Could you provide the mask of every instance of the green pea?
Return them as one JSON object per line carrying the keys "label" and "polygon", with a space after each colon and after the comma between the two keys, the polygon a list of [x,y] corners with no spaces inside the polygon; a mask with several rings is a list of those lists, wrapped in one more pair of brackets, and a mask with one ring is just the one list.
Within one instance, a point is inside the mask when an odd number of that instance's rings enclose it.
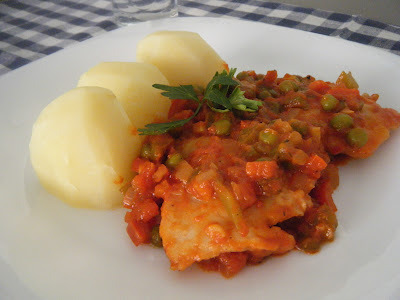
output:
{"label": "green pea", "polygon": [[266,144],[270,145],[272,146],[276,144],[278,140],[278,137],[276,133],[272,131],[268,130],[264,130],[266,131],[261,131],[259,134],[259,140]]}
{"label": "green pea", "polygon": [[334,129],[339,130],[340,130],[352,127],[354,122],[352,117],[347,114],[341,113],[340,114],[336,114],[330,121],[330,124]]}
{"label": "green pea", "polygon": [[258,96],[260,99],[265,99],[272,96],[270,92],[268,90],[264,90],[260,92]]}
{"label": "green pea", "polygon": [[298,86],[297,85],[294,81],[290,80],[284,80],[279,84],[279,88],[282,92],[286,93],[290,91],[296,91],[298,90]]}
{"label": "green pea", "polygon": [[179,153],[175,153],[171,155],[170,155],[166,161],[165,165],[170,168],[174,168],[178,166],[182,159],[182,155]]}
{"label": "green pea", "polygon": [[231,127],[231,123],[229,120],[223,119],[221,120],[219,120],[213,123],[215,127],[216,133],[218,135],[228,135],[230,132]]}
{"label": "green pea", "polygon": [[142,146],[142,147],[140,156],[147,159],[151,160],[154,156],[154,152],[153,147],[149,144],[147,143]]}
{"label": "green pea", "polygon": [[339,103],[338,99],[332,95],[328,94],[327,94],[323,96],[320,102],[323,109],[323,110],[327,111],[331,111],[335,110],[335,109]]}
{"label": "green pea", "polygon": [[236,78],[239,80],[244,80],[248,77],[248,73],[244,71],[241,72],[236,75]]}
{"label": "green pea", "polygon": [[153,227],[151,233],[151,244],[156,247],[160,248],[164,245],[162,245],[162,240],[159,231],[159,226],[157,225]]}
{"label": "green pea", "polygon": [[364,129],[360,128],[354,128],[350,130],[347,135],[347,141],[349,145],[353,147],[360,148],[364,146],[367,143],[368,139],[368,135],[366,131]]}

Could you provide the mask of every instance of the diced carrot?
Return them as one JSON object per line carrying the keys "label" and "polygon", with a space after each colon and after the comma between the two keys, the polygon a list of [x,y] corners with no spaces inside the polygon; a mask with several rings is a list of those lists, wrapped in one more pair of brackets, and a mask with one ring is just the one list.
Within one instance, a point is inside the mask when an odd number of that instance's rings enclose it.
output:
{"label": "diced carrot", "polygon": [[254,77],[257,75],[255,71],[253,69],[252,71],[248,71],[248,75]]}
{"label": "diced carrot", "polygon": [[138,221],[134,219],[130,219],[128,222],[127,228],[127,232],[133,243],[137,246],[150,242],[151,232],[149,224],[142,221]]}
{"label": "diced carrot", "polygon": [[274,161],[255,161],[253,162],[247,162],[246,165],[246,172],[248,176],[254,179],[268,179],[276,176],[279,168],[278,164]]}
{"label": "diced carrot", "polygon": [[138,157],[138,158],[135,159],[132,164],[132,170],[135,172],[139,173],[139,170],[142,164],[143,165],[146,161],[147,160]]}
{"label": "diced carrot", "polygon": [[348,148],[348,144],[346,142],[342,137],[334,135],[331,135],[326,138],[325,145],[326,149],[329,154],[336,155],[342,153]]}
{"label": "diced carrot", "polygon": [[223,253],[218,256],[219,264],[219,270],[222,274],[224,277],[229,278],[233,276],[246,266],[246,263],[248,258],[248,254],[245,252],[233,252],[229,253]]}
{"label": "diced carrot", "polygon": [[155,183],[159,183],[160,182],[167,176],[169,172],[167,167],[163,164],[161,164],[157,169],[153,175],[152,177],[153,177]]}
{"label": "diced carrot", "polygon": [[206,123],[207,122],[201,121],[197,122],[193,124],[193,129],[192,129],[194,133],[200,134],[205,132],[207,128]]}
{"label": "diced carrot", "polygon": [[175,114],[171,120],[181,120],[186,119],[190,117],[194,114],[193,110],[185,109],[187,110],[183,110],[176,113]]}
{"label": "diced carrot", "polygon": [[135,136],[138,136],[139,134],[138,129],[134,126],[132,126],[131,130],[131,134]]}
{"label": "diced carrot", "polygon": [[203,260],[198,263],[201,268],[206,271],[211,272],[209,271],[219,272],[226,278],[230,278],[237,274],[241,269],[245,267],[248,260],[250,254],[246,252],[226,252],[228,253],[223,253],[216,257],[207,260]]}
{"label": "diced carrot", "polygon": [[151,220],[155,216],[159,215],[159,210],[158,206],[154,201],[153,199],[147,199],[145,200],[134,204],[134,214],[137,220],[144,221],[142,222],[147,222]]}
{"label": "diced carrot", "polygon": [[254,125],[254,122],[247,120],[241,120],[240,123],[240,129],[245,129],[250,127]]}
{"label": "diced carrot", "polygon": [[273,84],[277,78],[277,71],[275,70],[271,70],[273,71],[268,71],[263,80],[264,85],[266,85],[268,87],[272,87]]}
{"label": "diced carrot", "polygon": [[208,170],[207,172],[201,173],[193,178],[190,183],[188,187],[189,192],[193,194],[196,197],[202,200],[206,201],[210,199],[212,199],[212,197],[214,193],[214,189],[211,182],[215,181],[216,177],[216,171],[214,170]]}
{"label": "diced carrot", "polygon": [[155,172],[157,168],[155,164],[149,161],[145,161],[140,167],[139,170],[139,174],[141,174],[147,177],[152,177]]}
{"label": "diced carrot", "polygon": [[241,209],[245,209],[253,205],[257,200],[254,187],[248,182],[244,181],[239,183],[231,182],[232,189]]}
{"label": "diced carrot", "polygon": [[319,178],[321,174],[321,171],[325,169],[327,166],[327,164],[324,159],[323,159],[319,156],[316,154],[312,154],[309,159],[308,161],[303,167],[302,171],[306,174],[315,178]]}
{"label": "diced carrot", "polygon": [[309,84],[309,89],[310,89],[320,94],[326,94],[329,89],[330,89],[330,85],[326,82],[321,80],[317,80],[312,82]]}
{"label": "diced carrot", "polygon": [[171,101],[171,105],[168,114],[168,118],[170,118],[176,114],[178,112],[184,110],[184,109],[186,106],[187,100],[179,99],[175,99]]}
{"label": "diced carrot", "polygon": [[128,188],[124,195],[123,202],[124,207],[129,208],[131,208],[133,203],[134,203],[136,197],[137,191],[136,193],[136,189],[131,186],[131,187]]}
{"label": "diced carrot", "polygon": [[360,93],[358,89],[352,89],[341,87],[335,87],[333,88],[328,90],[327,93],[332,95],[337,98],[359,97],[360,95]]}
{"label": "diced carrot", "polygon": [[151,189],[152,189],[155,184],[153,178],[153,174],[155,173],[156,169],[157,168],[155,164],[148,161],[147,160],[144,164],[139,167],[139,174],[134,177],[132,181],[132,186],[144,193],[145,192]]}
{"label": "diced carrot", "polygon": [[158,198],[165,198],[167,193],[170,189],[171,187],[167,180],[163,180],[162,182],[155,186],[154,191],[154,196]]}
{"label": "diced carrot", "polygon": [[197,106],[197,103],[193,101],[182,99],[173,99],[168,114],[168,118],[171,119],[172,117],[177,118],[176,114],[182,111],[187,110],[195,110]]}

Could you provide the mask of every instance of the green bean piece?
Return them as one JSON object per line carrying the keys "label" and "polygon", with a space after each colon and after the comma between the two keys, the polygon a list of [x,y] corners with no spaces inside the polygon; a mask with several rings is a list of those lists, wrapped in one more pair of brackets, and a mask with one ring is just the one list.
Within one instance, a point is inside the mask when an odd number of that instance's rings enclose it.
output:
{"label": "green bean piece", "polygon": [[246,158],[250,160],[254,159],[257,155],[258,157],[258,154],[255,148],[253,147],[251,147],[247,153],[245,153]]}
{"label": "green bean piece", "polygon": [[278,137],[276,133],[270,130],[264,130],[259,133],[259,140],[264,143],[269,145],[272,146],[276,144],[278,140]]}
{"label": "green bean piece", "polygon": [[309,104],[308,103],[307,99],[304,98],[300,96],[296,96],[292,98],[287,100],[285,104],[285,107],[288,108],[296,108],[307,109]]}
{"label": "green bean piece", "polygon": [[264,79],[265,75],[261,74],[257,74],[256,77],[257,80],[261,80]]}
{"label": "green bean piece", "polygon": [[264,100],[265,99],[272,96],[270,92],[268,90],[264,90],[260,92],[258,96],[259,96],[259,98]]}
{"label": "green bean piece", "polygon": [[352,75],[351,71],[347,73],[343,71],[340,75],[337,81],[338,84],[343,83],[344,83],[347,88],[352,89],[356,89],[360,86],[358,84]]}
{"label": "green bean piece", "polygon": [[323,96],[320,102],[322,107],[324,111],[328,111],[329,112],[335,110],[335,109],[339,103],[338,99],[332,95],[328,94],[327,94]]}
{"label": "green bean piece", "polygon": [[322,242],[315,238],[309,237],[306,238],[301,240],[298,247],[307,253],[316,253],[320,249]]}
{"label": "green bean piece", "polygon": [[296,91],[298,90],[298,86],[297,85],[294,81],[290,80],[284,80],[279,84],[279,88],[282,92],[286,93],[290,91]]}
{"label": "green bean piece", "polygon": [[179,153],[175,153],[171,155],[169,155],[169,156],[165,163],[166,166],[170,168],[176,168],[181,161],[182,159],[182,155]]}
{"label": "green bean piece", "polygon": [[295,120],[291,122],[290,123],[290,124],[293,129],[294,130],[300,133],[303,137],[307,135],[309,130],[308,125],[307,123],[299,120]]}
{"label": "green bean piece", "polygon": [[352,127],[354,122],[352,117],[347,114],[341,113],[340,114],[336,114],[330,121],[330,124],[334,129],[339,130],[340,130]]}
{"label": "green bean piece", "polygon": [[354,128],[350,130],[347,135],[347,141],[349,145],[353,147],[360,148],[364,146],[367,143],[368,139],[368,135],[366,131],[364,129],[360,128]]}
{"label": "green bean piece", "polygon": [[266,102],[267,107],[275,113],[277,114],[280,113],[281,109],[281,104],[277,102],[269,101]]}
{"label": "green bean piece", "polygon": [[154,156],[154,152],[153,147],[149,144],[147,143],[142,146],[142,147],[140,156],[147,159],[151,160]]}
{"label": "green bean piece", "polygon": [[218,135],[228,135],[230,132],[231,127],[231,123],[229,120],[223,119],[221,120],[219,120],[213,123],[215,127],[216,133]]}
{"label": "green bean piece", "polygon": [[272,161],[273,159],[269,157],[261,157],[256,160],[257,161]]}
{"label": "green bean piece", "polygon": [[248,77],[248,73],[244,71],[241,72],[236,75],[236,78],[239,80],[244,80]]}
{"label": "green bean piece", "polygon": [[162,245],[162,240],[159,231],[159,225],[157,225],[153,227],[151,233],[151,244],[156,247],[160,248],[164,245]]}
{"label": "green bean piece", "polygon": [[273,89],[269,89],[269,91],[272,96],[272,97],[276,97],[280,95]]}

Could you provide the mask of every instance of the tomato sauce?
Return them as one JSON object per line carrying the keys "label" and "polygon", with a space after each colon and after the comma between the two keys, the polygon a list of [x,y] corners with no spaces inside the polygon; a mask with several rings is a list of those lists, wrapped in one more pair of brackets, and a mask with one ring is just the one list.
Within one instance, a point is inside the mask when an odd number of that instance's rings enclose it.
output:
{"label": "tomato sauce", "polygon": [[[238,73],[237,79],[247,98],[264,101],[258,112],[239,111],[219,113],[204,105],[199,113],[188,123],[165,134],[147,137],[143,145],[140,157],[134,160],[132,168],[137,173],[125,195],[124,206],[129,210],[126,214],[127,232],[136,246],[149,243],[164,247],[173,269],[182,270],[197,261],[204,270],[221,272],[226,277],[232,277],[248,264],[260,263],[266,256],[283,254],[295,247],[308,253],[316,253],[324,243],[334,239],[337,224],[335,204],[332,195],[339,184],[337,161],[343,162],[343,157],[355,159],[369,157],[389,136],[389,131],[400,126],[400,114],[394,110],[380,107],[377,103],[378,95],[359,94],[358,86],[350,73],[342,73],[337,82],[333,83],[317,80],[310,76],[303,77],[287,74],[279,79],[276,71],[269,71],[265,74],[257,74],[252,71]],[[169,115],[170,120],[182,119],[192,115],[196,107],[191,100],[173,100]]]}

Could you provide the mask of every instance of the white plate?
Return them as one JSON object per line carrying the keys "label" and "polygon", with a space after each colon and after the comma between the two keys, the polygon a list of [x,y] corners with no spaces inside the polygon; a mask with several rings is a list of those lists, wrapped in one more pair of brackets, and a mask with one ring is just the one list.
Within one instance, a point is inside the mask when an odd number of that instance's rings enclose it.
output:
{"label": "white plate", "polygon": [[400,129],[368,160],[353,162],[341,169],[341,184],[334,196],[338,207],[339,226],[336,241],[324,247],[320,253],[312,256],[297,252],[268,260],[259,266],[246,268],[235,278],[226,281],[217,273],[204,273],[194,267],[184,272],[169,271],[169,263],[162,251],[146,246],[135,248],[125,233],[124,210],[102,212],[73,209],[47,194],[39,185],[30,165],[28,154],[28,146],[32,125],[39,113],[51,100],[75,86],[80,75],[90,67],[102,61],[129,61],[135,58],[135,44],[146,35],[157,30],[187,30],[199,32],[231,66],[240,69],[254,69],[260,72],[276,68],[282,77],[286,72],[303,75],[311,74],[320,79],[334,81],[341,70],[351,70],[361,86],[361,91],[381,94],[380,104],[400,110],[400,58],[387,52],[334,38],[264,24],[227,19],[177,18],[133,25],[89,40],[23,67],[0,78],[0,135],[2,143],[0,158],[1,173],[0,182],[1,199],[0,216],[0,298],[25,299],[230,299],[400,299],[400,238],[399,233],[400,185],[397,180],[400,169]]}

